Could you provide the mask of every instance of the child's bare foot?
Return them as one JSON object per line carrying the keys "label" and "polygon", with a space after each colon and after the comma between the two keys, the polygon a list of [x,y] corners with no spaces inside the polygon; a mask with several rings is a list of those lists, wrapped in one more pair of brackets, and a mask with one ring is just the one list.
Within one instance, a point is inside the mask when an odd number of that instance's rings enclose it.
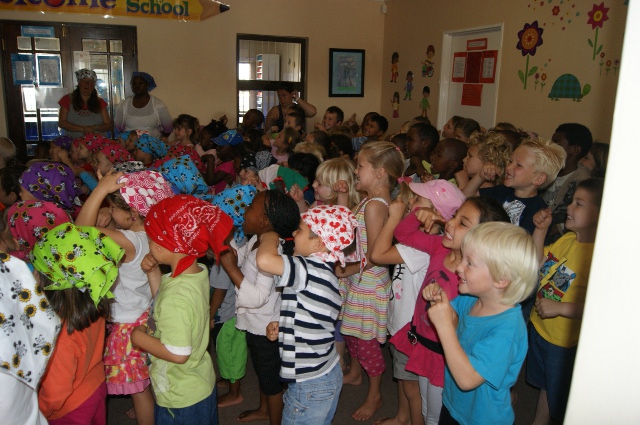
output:
{"label": "child's bare foot", "polygon": [[375,425],[401,425],[408,424],[411,422],[409,421],[403,422],[396,417],[392,418],[384,417],[380,419],[379,419],[372,424]]}
{"label": "child's bare foot", "polygon": [[382,405],[382,399],[379,395],[378,397],[372,398],[367,397],[366,401],[351,415],[355,420],[364,421],[370,419],[373,415]]}
{"label": "child's bare foot", "polygon": [[237,421],[240,422],[248,422],[258,420],[269,420],[268,412],[259,410],[258,408],[253,410],[248,410],[243,412],[238,416]]}
{"label": "child's bare foot", "polygon": [[126,416],[130,418],[131,419],[136,419],[135,409],[133,408],[130,409],[125,412]]}
{"label": "child's bare foot", "polygon": [[242,394],[233,394],[227,393],[218,397],[218,407],[220,408],[239,404],[243,402],[243,398]]}
{"label": "child's bare foot", "polygon": [[353,373],[349,373],[343,376],[343,385],[352,385],[357,386],[361,384],[362,382],[362,374],[358,375],[352,374]]}

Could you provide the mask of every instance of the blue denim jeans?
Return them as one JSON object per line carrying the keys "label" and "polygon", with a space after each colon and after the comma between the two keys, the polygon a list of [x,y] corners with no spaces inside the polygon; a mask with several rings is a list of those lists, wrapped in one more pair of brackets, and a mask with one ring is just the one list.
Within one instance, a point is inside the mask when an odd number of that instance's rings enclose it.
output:
{"label": "blue denim jeans", "polygon": [[218,425],[217,390],[215,384],[212,394],[203,400],[191,406],[183,408],[167,408],[155,404],[154,409],[155,421],[155,425]]}
{"label": "blue denim jeans", "polygon": [[342,386],[342,371],[338,362],[328,373],[320,377],[301,382],[289,383],[288,389],[284,395],[284,405],[282,425],[330,425],[335,414],[336,409]]}

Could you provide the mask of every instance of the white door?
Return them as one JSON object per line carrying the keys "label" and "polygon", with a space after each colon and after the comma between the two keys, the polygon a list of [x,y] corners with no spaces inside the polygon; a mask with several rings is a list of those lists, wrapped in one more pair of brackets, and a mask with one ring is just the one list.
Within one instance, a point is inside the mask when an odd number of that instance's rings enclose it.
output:
{"label": "white door", "polygon": [[[440,100],[438,111],[438,128],[441,129],[451,116],[456,115],[477,120],[485,128],[489,128],[495,125],[500,70],[503,24],[492,26],[444,32],[443,40],[443,56],[440,87],[441,87]],[[460,76],[460,66],[469,66],[469,61],[463,62],[465,52],[477,58],[479,53],[497,51],[497,56],[495,60],[495,72],[486,67],[492,63],[490,59],[482,62],[480,71],[481,75],[487,76],[493,72],[493,82],[489,83],[486,78],[479,81],[467,78],[465,83],[453,81],[454,75]],[[454,71],[454,61],[459,66]],[[484,57],[489,57],[491,54],[484,53]],[[467,103],[474,103],[473,107]]]}

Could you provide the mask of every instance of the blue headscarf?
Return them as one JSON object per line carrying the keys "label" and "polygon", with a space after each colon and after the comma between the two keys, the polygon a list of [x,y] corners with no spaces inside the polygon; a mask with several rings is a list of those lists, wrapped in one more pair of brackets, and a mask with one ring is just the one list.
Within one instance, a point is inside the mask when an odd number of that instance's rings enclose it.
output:
{"label": "blue headscarf", "polygon": [[252,201],[257,191],[255,187],[251,185],[239,185],[224,190],[214,196],[212,203],[217,206],[233,220],[233,224],[235,228],[234,239],[239,245],[245,237],[243,229],[244,217],[244,213],[246,208]]}
{"label": "blue headscarf", "polygon": [[147,83],[148,89],[147,87],[148,92],[151,92],[154,88],[158,87],[157,86],[153,77],[149,74],[145,72],[133,72],[132,74],[132,78],[135,77],[140,77],[144,79]]}
{"label": "blue headscarf", "polygon": [[139,149],[148,154],[152,155],[153,159],[159,159],[165,157],[168,153],[168,149],[165,143],[158,139],[151,136],[147,134],[141,134],[135,143],[135,147]]}
{"label": "blue headscarf", "polygon": [[188,155],[183,156],[167,160],[154,169],[163,174],[169,183],[171,183],[176,194],[187,194],[211,202],[213,198],[213,195],[208,194],[209,188],[201,174],[194,163]]}

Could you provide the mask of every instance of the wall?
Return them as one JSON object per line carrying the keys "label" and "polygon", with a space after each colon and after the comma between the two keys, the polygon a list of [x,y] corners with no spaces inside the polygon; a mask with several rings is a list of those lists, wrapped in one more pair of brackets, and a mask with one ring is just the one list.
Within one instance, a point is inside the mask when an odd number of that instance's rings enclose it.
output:
{"label": "wall", "polygon": [[[165,102],[173,116],[183,113],[195,114],[203,124],[224,114],[234,123],[236,103],[235,79],[236,75],[236,33],[308,37],[307,99],[316,106],[319,112],[317,117],[310,120],[310,124],[321,120],[325,109],[334,104],[339,105],[348,114],[355,112],[360,116],[380,104],[380,86],[382,63],[382,51],[385,15],[380,12],[380,4],[371,0],[324,0],[320,2],[308,0],[284,0],[254,1],[228,0],[230,11],[201,22],[182,23],[164,20],[121,17],[105,18],[87,15],[42,14],[31,12],[2,12],[2,19],[41,21],[74,22],[138,26],[138,69],[152,74],[159,87],[152,93]],[[328,66],[329,48],[357,48],[366,50],[365,98],[328,98]],[[0,134],[6,134],[5,106],[3,101],[0,105]],[[354,31],[355,22],[363,22]],[[0,87],[0,98],[5,96]]]}
{"label": "wall", "polygon": [[[400,118],[392,121],[391,127],[396,126],[418,114],[422,87],[429,84],[431,91],[429,117],[435,125],[439,97],[440,81],[443,77],[441,67],[443,32],[460,30],[504,23],[503,44],[499,59],[501,63],[498,97],[497,121],[506,121],[549,138],[559,123],[566,122],[579,122],[589,126],[597,140],[608,142],[610,137],[614,104],[619,70],[613,70],[614,61],[620,58],[627,8],[622,1],[605,1],[604,5],[609,8],[607,19],[598,30],[597,45],[603,45],[601,53],[606,53],[601,67],[599,54],[593,61],[593,48],[589,46],[588,39],[594,40],[595,32],[587,22],[595,1],[577,0],[520,0],[509,2],[494,0],[479,2],[472,0],[460,0],[453,2],[425,2],[413,0],[390,0],[385,25],[385,38],[383,51],[382,110],[384,115],[391,116],[391,102],[393,91],[403,91],[407,71],[412,70],[414,75],[413,106],[400,102]],[[545,87],[541,78],[536,85],[534,75],[528,78],[526,91],[518,75],[518,70],[525,70],[526,58],[516,47],[519,30],[537,20],[542,31],[543,44],[537,47],[535,55],[529,57],[529,69],[538,65],[540,77],[546,73]],[[583,87],[590,83],[591,92],[578,102],[568,99],[551,100],[547,97],[556,78],[566,72],[575,75]],[[426,57],[426,51],[429,44],[435,47],[435,73],[432,78],[420,76],[421,63]],[[399,52],[399,76],[396,84],[388,82],[393,51]],[[445,64],[444,70],[449,78],[451,64]],[[612,65],[607,73],[606,60],[612,60]],[[554,7],[558,7],[558,14],[554,16]]]}

